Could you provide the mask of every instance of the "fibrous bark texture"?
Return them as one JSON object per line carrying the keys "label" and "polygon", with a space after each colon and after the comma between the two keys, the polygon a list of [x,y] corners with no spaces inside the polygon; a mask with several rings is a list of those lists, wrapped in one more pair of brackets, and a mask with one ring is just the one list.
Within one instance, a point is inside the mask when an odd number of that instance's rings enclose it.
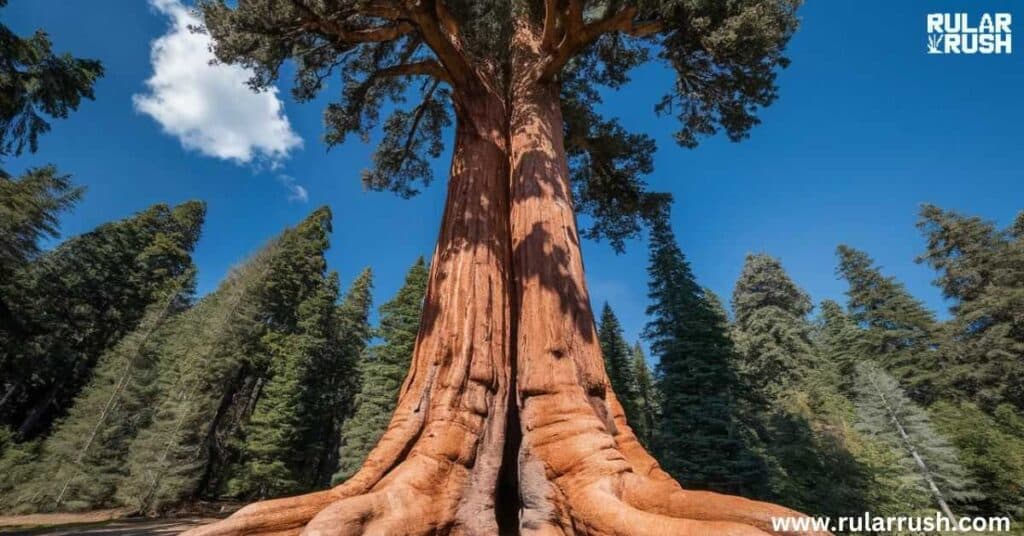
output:
{"label": "fibrous bark texture", "polygon": [[457,132],[445,211],[433,263],[421,327],[411,367],[389,428],[357,474],[338,487],[313,494],[252,504],[223,521],[188,532],[193,536],[256,534],[324,536],[367,534],[675,535],[749,535],[771,533],[770,517],[801,515],[782,507],[718,494],[683,490],[642,447],[628,425],[605,372],[586,284],[566,162],[558,82],[538,82],[540,36],[526,29],[516,34],[513,85],[504,97],[484,89],[456,100]]}

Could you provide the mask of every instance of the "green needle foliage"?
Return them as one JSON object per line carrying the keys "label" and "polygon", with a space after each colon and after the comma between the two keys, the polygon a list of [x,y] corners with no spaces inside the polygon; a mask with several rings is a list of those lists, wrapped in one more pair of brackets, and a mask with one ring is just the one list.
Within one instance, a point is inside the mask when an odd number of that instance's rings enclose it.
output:
{"label": "green needle foliage", "polygon": [[622,327],[610,306],[606,302],[603,307],[598,327],[598,338],[604,360],[605,369],[614,392],[623,408],[628,421],[632,422],[638,418],[635,384],[632,365],[632,350],[624,337]]}
{"label": "green needle foliage", "polygon": [[848,282],[848,308],[853,319],[866,330],[867,354],[881,364],[907,386],[910,396],[921,403],[929,403],[936,398],[935,386],[939,355],[933,351],[937,327],[933,313],[927,310],[921,302],[910,295],[903,285],[892,277],[885,277],[868,254],[842,244],[837,250],[839,261],[837,272]]}
{"label": "green needle foliage", "polygon": [[[68,54],[53,54],[51,41],[45,31],[37,30],[31,37],[21,37],[13,33],[6,25],[0,24],[0,158],[7,155],[20,155],[26,147],[33,153],[38,149],[38,136],[50,130],[50,124],[44,117],[65,118],[80,105],[82,98],[93,99],[93,85],[103,74],[102,64],[95,60],[76,58]],[[0,0],[0,8],[5,8],[8,0]]]}
{"label": "green needle foliage", "polygon": [[979,498],[975,484],[959,459],[957,451],[949,441],[934,429],[926,412],[905,394],[895,379],[873,364],[865,362],[856,366],[856,397],[859,429],[870,437],[876,438],[888,444],[891,450],[901,454],[901,461],[913,478],[912,483],[921,492],[930,495],[932,509],[939,510],[951,517],[957,515],[953,510],[958,502],[965,502]]}
{"label": "green needle foliage", "polygon": [[737,415],[734,391],[737,381],[734,369],[734,349],[728,334],[727,320],[716,297],[698,285],[687,261],[677,244],[666,215],[653,224],[650,241],[649,292],[651,303],[647,311],[650,318],[644,333],[657,360],[657,389],[661,397],[661,410],[654,442],[656,452],[664,468],[685,486],[701,489],[738,492],[757,470],[757,463],[748,453]]}
{"label": "green needle foliage", "polygon": [[635,396],[636,418],[629,422],[636,436],[643,446],[649,449],[653,449],[653,437],[658,419],[658,414],[661,403],[653,375],[647,364],[646,357],[638,341],[633,347],[631,366],[635,390]]}
{"label": "green needle foliage", "polygon": [[163,296],[169,283],[192,270],[191,252],[198,238],[205,213],[205,205],[199,202],[188,202],[176,207],[156,205],[127,219],[103,225],[88,233],[68,240],[15,272],[16,286],[24,291],[24,299],[15,300],[17,316],[25,320],[19,328],[2,336],[11,343],[0,350],[0,376],[5,384],[5,403],[0,410],[1,422],[13,428],[21,439],[30,439],[46,432],[55,418],[61,416],[90,377],[92,369],[101,355],[137,326],[147,308]]}
{"label": "green needle foliage", "polygon": [[[148,423],[156,396],[155,384],[159,368],[160,349],[167,343],[167,324],[188,306],[193,284],[192,272],[171,282],[163,297],[151,305],[137,328],[101,357],[90,381],[75,400],[67,416],[57,423],[52,434],[43,441],[37,457],[31,464],[31,478],[20,481],[15,493],[5,494],[0,506],[3,510],[26,511],[86,510],[112,506],[117,483],[123,475],[124,462],[130,441],[142,426]],[[18,477],[7,472],[6,477]]]}
{"label": "green needle foliage", "polygon": [[997,229],[993,223],[941,209],[932,205],[925,205],[921,211],[918,226],[927,238],[927,250],[918,260],[927,263],[939,271],[938,285],[946,298],[954,301],[952,308],[954,319],[946,328],[948,340],[941,350],[944,367],[945,398],[967,396],[990,412],[1005,401],[1024,411],[1024,318],[1021,313],[1024,309],[1024,213],[1020,214],[1014,224],[1003,230]]}
{"label": "green needle foliage", "polygon": [[[516,31],[545,25],[544,1],[453,0],[436,9],[425,3],[400,4],[346,0],[316,1],[276,0],[202,0],[199,5],[218,60],[253,68],[252,88],[271,88],[285,73],[292,74],[292,93],[298,101],[313,101],[326,86],[340,88],[324,111],[325,139],[332,146],[356,137],[367,139],[375,131],[384,133],[362,181],[370,188],[410,197],[433,180],[431,160],[443,153],[443,138],[451,121],[487,91],[503,100],[514,83],[541,83],[533,70],[514,69],[513,46]],[[576,209],[594,216],[594,225],[584,233],[590,238],[607,237],[616,248],[639,231],[642,221],[655,217],[665,197],[647,191],[644,177],[652,170],[653,139],[626,131],[618,121],[598,113],[603,88],[618,90],[629,82],[631,69],[650,62],[661,62],[675,73],[675,82],[653,111],[678,119],[677,144],[694,148],[701,138],[723,131],[731,140],[742,140],[759,121],[758,113],[777,99],[776,75],[788,62],[783,51],[797,27],[797,0],[741,0],[729,1],[589,1],[577,11],[560,7],[562,23],[551,26],[554,44],[565,43],[560,52],[549,54],[544,80],[560,80],[566,149],[574,183]]]}
{"label": "green needle foliage", "polygon": [[293,450],[306,426],[320,425],[301,402],[307,389],[316,388],[316,383],[304,383],[313,365],[329,349],[337,287],[334,279],[325,275],[326,263],[323,256],[330,227],[330,211],[321,208],[293,229],[289,229],[229,276],[222,286],[183,317],[182,335],[188,338],[168,347],[171,354],[163,359],[168,366],[160,378],[161,398],[152,423],[133,440],[127,461],[128,474],[117,490],[121,501],[142,511],[160,511],[187,498],[218,495],[226,488],[229,493],[259,496],[311,485],[300,480],[301,451]]}
{"label": "green needle foliage", "polygon": [[806,319],[812,308],[810,300],[806,293],[795,285],[785,272],[778,260],[765,254],[748,255],[733,294],[732,305],[735,316],[735,332],[737,348],[740,356],[740,371],[750,385],[757,385],[757,391],[767,400],[772,400],[791,387],[805,381],[806,372],[815,367],[817,359],[810,339],[811,329]]}
{"label": "green needle foliage", "polygon": [[359,367],[360,389],[354,400],[354,413],[342,426],[339,456],[339,467],[332,480],[336,484],[353,475],[385,431],[396,404],[399,389],[408,371],[420,323],[422,306],[427,286],[428,269],[423,259],[419,258],[407,273],[404,283],[394,298],[380,307],[380,325],[376,333],[382,343],[366,349]]}

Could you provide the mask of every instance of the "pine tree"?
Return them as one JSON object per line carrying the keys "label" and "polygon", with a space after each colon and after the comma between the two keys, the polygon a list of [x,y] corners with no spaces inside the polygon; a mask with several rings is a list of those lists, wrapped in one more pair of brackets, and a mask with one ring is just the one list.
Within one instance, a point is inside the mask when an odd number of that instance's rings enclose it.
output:
{"label": "pine tree", "polygon": [[169,284],[164,296],[149,307],[137,329],[125,337],[99,360],[92,378],[75,400],[68,415],[57,423],[53,433],[43,441],[37,458],[31,464],[31,479],[14,483],[17,488],[0,507],[20,511],[84,510],[112,506],[117,481],[123,474],[123,464],[131,437],[151,418],[150,409],[155,397],[154,385],[158,366],[156,357],[167,336],[166,325],[187,306],[192,289],[192,273],[187,273]]}
{"label": "pine tree", "polygon": [[638,409],[636,403],[635,383],[631,363],[631,350],[626,340],[620,323],[610,306],[606,302],[603,307],[598,329],[598,336],[606,370],[611,386],[624,410],[628,421],[633,422],[638,418]]}
{"label": "pine tree", "polygon": [[841,244],[837,250],[839,261],[837,272],[848,282],[848,308],[854,321],[866,329],[867,356],[877,360],[906,386],[911,397],[926,404],[935,398],[934,385],[939,368],[938,355],[933,349],[937,327],[933,314],[907,292],[904,286],[893,278],[884,276],[874,262],[866,253]]}
{"label": "pine tree", "polygon": [[863,340],[865,334],[847,314],[839,304],[832,300],[824,300],[820,306],[820,321],[818,326],[816,342],[821,349],[822,356],[827,356],[828,363],[834,368],[834,377],[830,383],[845,395],[850,395],[852,391],[852,380],[856,364],[863,359],[866,351]]}
{"label": "pine tree", "polygon": [[993,223],[974,217],[969,217],[926,204],[922,209],[918,225],[927,238],[927,251],[917,259],[928,264],[940,272],[936,282],[947,299],[953,300],[954,320],[945,327],[947,336],[941,349],[944,366],[942,377],[948,385],[941,395],[946,399],[968,396],[990,412],[1002,402],[1010,402],[1024,411],[1024,323],[1019,313],[1024,307],[1024,227],[1024,213],[1017,219],[1018,227],[1012,226],[1000,232]]}
{"label": "pine tree", "polygon": [[647,312],[650,319],[644,333],[657,360],[657,390],[661,397],[661,412],[655,437],[655,451],[663,467],[682,483],[696,488],[739,492],[748,480],[751,462],[737,428],[733,391],[737,383],[732,361],[733,346],[728,337],[725,318],[715,309],[717,299],[698,285],[687,261],[677,244],[666,214],[652,226],[648,270],[650,303]]}
{"label": "pine tree", "polygon": [[353,401],[359,390],[359,360],[373,334],[369,319],[372,302],[372,271],[367,267],[353,282],[335,313],[336,322],[335,331],[336,342],[330,350],[331,359],[322,361],[317,374],[317,386],[310,391],[317,397],[312,404],[319,409],[313,413],[323,416],[324,423],[311,429],[307,439],[307,448],[316,451],[314,458],[319,460],[313,480],[317,487],[328,486],[338,466],[338,451],[342,425],[353,411]]}
{"label": "pine tree", "polygon": [[[103,74],[102,64],[95,60],[76,58],[68,54],[54,54],[49,35],[40,28],[30,37],[21,37],[13,33],[6,25],[0,24],[0,96],[0,156],[19,155],[25,148],[34,153],[38,146],[38,136],[48,131],[51,127],[41,114],[54,118],[65,118],[80,105],[82,98],[93,99],[93,85]],[[0,0],[0,8],[6,7],[7,0]],[[0,176],[6,175],[0,169]]]}
{"label": "pine tree", "polygon": [[[320,333],[302,331],[300,326],[307,321],[326,326],[332,321],[318,315],[332,313],[331,287],[324,288],[326,263],[323,256],[330,227],[330,211],[322,207],[294,228],[286,231],[228,277],[216,291],[183,316],[179,336],[187,338],[167,344],[166,369],[161,375],[161,398],[152,423],[140,433],[132,443],[126,464],[128,473],[117,490],[120,501],[144,511],[159,511],[188,498],[206,494],[217,494],[248,459],[254,459],[255,478],[263,483],[282,474],[273,459],[266,468],[259,463],[281,452],[276,440],[287,442],[297,430],[293,392],[311,354],[315,356]],[[260,403],[257,438],[247,446],[244,428]],[[257,485],[246,490],[253,493],[272,492]],[[282,424],[279,438],[273,427]],[[275,372],[279,381],[271,388]],[[272,392],[263,398],[264,387]]]}
{"label": "pine tree", "polygon": [[631,367],[635,392],[636,418],[630,421],[635,433],[642,444],[647,448],[653,448],[653,436],[661,404],[656,388],[654,378],[647,364],[646,357],[639,342],[636,342],[632,350]]}
{"label": "pine tree", "polygon": [[[28,327],[21,315],[15,312],[25,309],[31,298],[31,292],[24,277],[14,277],[31,261],[37,258],[40,252],[39,240],[44,237],[58,237],[58,215],[78,202],[82,194],[83,189],[73,187],[68,176],[58,174],[54,166],[29,170],[21,177],[14,179],[6,177],[0,171],[0,275],[0,337],[0,348],[10,348],[28,336]],[[5,374],[0,381],[0,412],[16,395],[17,386],[13,377]],[[0,351],[0,360],[8,354]]]}
{"label": "pine tree", "polygon": [[822,357],[812,340],[813,330],[806,316],[812,310],[809,296],[789,279],[778,260],[763,254],[748,256],[733,296],[733,306],[736,317],[735,333],[740,364],[742,389],[753,393],[745,402],[751,424],[764,444],[762,457],[767,467],[766,490],[759,492],[784,504],[824,515],[852,515],[864,511],[869,505],[870,475],[867,467],[853,452],[852,438],[843,432],[853,409],[834,385],[837,374],[830,362]]}
{"label": "pine tree", "polygon": [[380,307],[380,325],[375,334],[383,340],[381,344],[366,349],[360,364],[360,392],[355,396],[353,415],[342,425],[339,458],[339,468],[332,480],[335,484],[351,477],[386,430],[390,413],[394,410],[399,389],[408,369],[420,324],[421,311],[427,284],[428,270],[423,259],[419,258],[407,273],[404,283],[394,298]]}
{"label": "pine tree", "polygon": [[17,178],[0,177],[0,273],[13,274],[15,270],[37,257],[40,251],[39,240],[44,237],[54,238],[58,236],[58,215],[74,206],[81,198],[84,188],[74,187],[69,176],[59,174],[53,165],[29,170]]}
{"label": "pine tree", "polygon": [[270,362],[265,385],[258,391],[251,415],[241,429],[242,441],[238,465],[227,484],[228,492],[233,496],[264,498],[280,496],[310,489],[318,476],[310,469],[320,466],[322,442],[310,442],[326,429],[330,430],[334,424],[326,410],[331,409],[320,405],[324,378],[328,365],[337,361],[332,354],[336,351],[335,301],[338,294],[336,277],[329,277],[298,305],[296,329],[288,332],[268,331],[261,343],[267,350]]}
{"label": "pine tree", "polygon": [[913,470],[915,485],[919,490],[929,494],[934,508],[942,511],[945,516],[956,519],[952,509],[957,501],[967,501],[978,497],[968,473],[958,459],[955,448],[941,435],[932,426],[926,412],[906,396],[900,386],[892,377],[876,366],[865,361],[856,366],[856,402],[859,420],[858,425],[863,433],[886,442],[892,450],[900,452],[904,464]]}
{"label": "pine tree", "polygon": [[807,371],[815,367],[817,359],[810,339],[811,330],[806,318],[812,307],[808,295],[792,282],[777,259],[764,254],[748,255],[733,294],[732,306],[735,317],[735,335],[740,358],[740,371],[749,385],[756,385],[759,391],[766,399],[771,400],[787,389],[802,382]]}
{"label": "pine tree", "polygon": [[1024,436],[1024,420],[1014,406],[1004,404],[991,415],[969,402],[953,403],[939,400],[928,409],[929,416],[936,431],[944,435],[956,447],[959,460],[970,473],[983,495],[974,499],[970,505],[976,516],[1006,516],[1015,520],[1014,526],[1018,526],[1024,519]]}
{"label": "pine tree", "polygon": [[31,263],[16,275],[31,299],[24,302],[17,313],[26,320],[24,333],[0,351],[0,371],[9,385],[6,404],[0,414],[4,423],[15,427],[22,439],[35,437],[48,430],[53,419],[60,416],[90,377],[92,369],[100,355],[137,326],[145,311],[165,290],[168,283],[192,269],[191,252],[198,239],[206,207],[200,202],[189,202],[173,208],[159,204],[128,219],[106,224],[86,234],[71,239]]}

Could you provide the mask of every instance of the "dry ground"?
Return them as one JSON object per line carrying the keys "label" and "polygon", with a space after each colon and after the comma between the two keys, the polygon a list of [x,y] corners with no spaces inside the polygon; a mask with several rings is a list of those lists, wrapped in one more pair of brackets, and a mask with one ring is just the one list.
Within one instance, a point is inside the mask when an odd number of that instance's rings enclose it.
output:
{"label": "dry ground", "polygon": [[211,522],[216,519],[205,517],[190,517],[157,519],[149,518],[124,518],[126,511],[114,509],[75,514],[66,513],[17,516],[0,516],[0,535],[36,535],[55,536],[78,535],[109,536],[160,536],[177,534],[189,528]]}

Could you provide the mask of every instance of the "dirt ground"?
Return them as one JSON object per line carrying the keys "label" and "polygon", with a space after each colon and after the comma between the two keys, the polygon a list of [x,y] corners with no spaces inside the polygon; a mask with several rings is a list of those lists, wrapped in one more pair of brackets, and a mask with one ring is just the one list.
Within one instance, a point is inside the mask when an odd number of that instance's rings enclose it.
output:
{"label": "dirt ground", "polygon": [[8,516],[0,517],[0,535],[39,535],[54,536],[77,535],[110,536],[160,536],[177,534],[189,528],[215,521],[215,518],[201,517],[167,518],[162,519],[144,518],[121,518],[123,512],[116,510],[107,510],[78,514],[46,514],[26,516]]}

